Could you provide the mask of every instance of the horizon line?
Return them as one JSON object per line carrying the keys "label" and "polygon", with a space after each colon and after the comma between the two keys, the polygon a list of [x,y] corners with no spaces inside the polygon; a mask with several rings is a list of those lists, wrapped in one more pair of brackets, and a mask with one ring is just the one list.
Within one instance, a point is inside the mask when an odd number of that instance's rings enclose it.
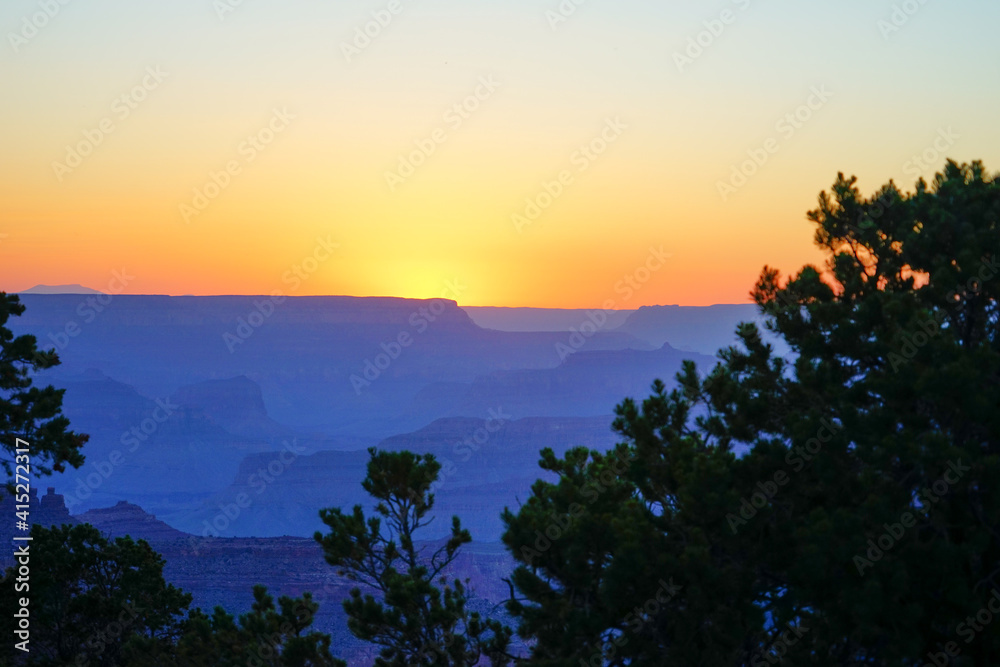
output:
{"label": "horizon line", "polygon": [[682,304],[647,304],[632,308],[619,308],[603,309],[599,305],[587,306],[517,306],[484,304],[461,304],[455,299],[443,297],[409,297],[393,295],[376,295],[322,294],[309,295],[265,294],[256,293],[250,294],[174,294],[152,293],[122,293],[114,294],[80,286],[78,287],[92,291],[40,292],[29,291],[38,287],[51,287],[47,285],[37,285],[22,291],[0,290],[0,293],[13,294],[20,296],[78,296],[82,297],[102,295],[111,297],[120,296],[143,297],[192,298],[230,298],[234,297],[247,298],[340,298],[363,299],[391,299],[415,301],[429,301],[441,299],[454,302],[459,308],[485,308],[531,310],[588,310],[599,309],[608,312],[632,312],[644,307],[673,307],[704,308],[720,306],[756,305],[751,301],[740,303]]}

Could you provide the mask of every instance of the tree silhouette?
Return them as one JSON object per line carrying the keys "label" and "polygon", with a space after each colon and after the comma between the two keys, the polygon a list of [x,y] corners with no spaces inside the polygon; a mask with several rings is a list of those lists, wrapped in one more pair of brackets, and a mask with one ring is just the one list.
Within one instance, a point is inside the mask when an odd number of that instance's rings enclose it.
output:
{"label": "tree silhouette", "polygon": [[21,609],[20,598],[29,597],[30,640],[27,652],[17,649],[11,640],[0,645],[0,664],[22,667],[50,667],[70,665],[99,665],[103,667],[246,667],[345,667],[345,663],[330,655],[330,635],[308,631],[319,607],[307,592],[300,598],[280,597],[277,607],[264,586],[254,586],[254,602],[250,611],[236,618],[218,606],[209,617],[199,609],[188,610],[193,597],[163,580],[164,559],[147,542],[126,537],[110,540],[89,524],[45,528],[37,525],[32,528],[29,556],[30,575],[19,582],[18,566],[8,569],[0,586],[0,609],[8,619]]}
{"label": "tree silhouette", "polygon": [[162,575],[164,560],[143,540],[136,542],[126,537],[110,541],[90,524],[49,528],[33,525],[29,550],[30,576],[26,588],[17,586],[18,567],[9,568],[0,590],[4,616],[10,619],[19,607],[18,599],[27,596],[30,600],[30,652],[15,650],[11,641],[4,641],[2,647],[9,664],[43,665],[126,665],[121,649],[133,638],[145,637],[159,641],[171,641],[178,633],[178,624],[192,597],[166,583]]}
{"label": "tree silhouette", "polygon": [[415,534],[432,521],[426,515],[434,506],[434,495],[428,492],[442,468],[432,455],[417,455],[410,452],[380,452],[372,448],[363,487],[378,502],[375,516],[366,519],[359,504],[347,515],[338,508],[320,510],[320,517],[330,530],[329,534],[316,533],[315,538],[322,545],[327,562],[338,568],[338,572],[364,585],[369,592],[354,587],[344,604],[350,630],[356,637],[383,647],[375,663],[379,667],[478,665],[483,657],[495,666],[509,663],[506,651],[511,631],[495,620],[484,618],[466,608],[470,596],[465,584],[457,578],[448,583],[445,570],[454,562],[460,547],[472,540],[468,531],[462,528],[458,517],[453,517],[450,537],[427,557],[415,541]]}
{"label": "tree silhouette", "polygon": [[[7,478],[6,490],[13,494],[15,490],[16,465],[30,463],[30,473],[39,476],[50,475],[53,470],[62,472],[67,464],[79,469],[85,459],[79,449],[88,441],[88,436],[68,430],[69,422],[61,413],[64,390],[49,386],[42,388],[32,386],[31,372],[54,367],[60,363],[57,353],[37,350],[36,337],[31,335],[13,336],[12,332],[5,326],[11,316],[20,316],[25,309],[18,296],[0,292],[0,451],[5,453],[0,458]],[[17,458],[17,449],[29,449],[29,458]]]}
{"label": "tree silhouette", "polygon": [[[806,266],[786,281],[766,266],[752,293],[771,329],[790,346],[789,358],[778,358],[753,323],[738,326],[739,345],[719,351],[720,363],[703,379],[689,361],[670,392],[660,383],[640,406],[630,399],[618,406],[615,428],[624,438],[616,457],[630,463],[615,470],[603,454],[576,450],[559,460],[545,452],[542,466],[559,474],[557,484],[537,483],[526,505],[505,515],[504,542],[521,564],[512,577],[518,595],[509,603],[532,647],[534,664],[729,665],[791,664],[884,665],[1000,665],[1000,623],[994,621],[1000,590],[1000,182],[978,162],[960,165],[950,161],[930,185],[921,180],[909,194],[889,183],[866,199],[853,179],[840,175],[809,216],[827,260],[824,267]],[[553,524],[552,513],[573,516],[546,550],[530,545]],[[654,605],[656,581],[672,582],[678,594]]]}

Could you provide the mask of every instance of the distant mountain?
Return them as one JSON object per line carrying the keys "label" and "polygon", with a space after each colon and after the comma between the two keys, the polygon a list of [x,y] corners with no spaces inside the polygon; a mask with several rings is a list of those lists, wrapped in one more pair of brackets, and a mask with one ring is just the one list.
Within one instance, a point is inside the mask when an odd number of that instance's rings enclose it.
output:
{"label": "distant mountain", "polygon": [[[241,433],[226,429],[242,422],[220,406],[253,403],[245,397],[256,393],[238,380],[220,383],[210,401],[206,391],[203,404],[166,398],[147,398],[132,387],[92,369],[82,373],[66,375],[56,383],[66,390],[63,410],[75,431],[89,434],[90,438],[83,451],[86,460],[81,468],[54,474],[50,482],[65,496],[66,503],[73,512],[106,505],[126,497],[158,511],[195,502],[230,483],[241,462],[248,454],[273,450],[279,446],[282,435],[289,433],[264,415],[248,409],[243,423],[261,425],[260,432]],[[198,397],[198,387],[179,392],[179,396]]]}
{"label": "distant mountain", "polygon": [[[351,665],[371,665],[374,659],[372,647],[357,640],[347,631],[347,620],[341,604],[356,584],[336,574],[336,570],[324,560],[321,548],[311,537],[233,538],[204,538],[174,530],[135,504],[123,500],[112,506],[70,516],[60,495],[50,490],[39,499],[36,488],[32,487],[30,515],[33,523],[45,526],[90,523],[109,539],[126,536],[147,541],[166,561],[163,573],[166,580],[193,595],[192,608],[213,609],[217,604],[236,615],[247,612],[253,601],[252,585],[264,584],[274,596],[300,596],[308,590],[320,607],[314,619],[314,629],[332,635],[335,653],[347,659]],[[469,607],[495,618],[499,604],[508,596],[509,590],[503,580],[513,569],[514,561],[500,544],[471,543],[463,546],[448,575],[469,581],[476,595]],[[0,522],[0,571],[18,564],[13,555],[15,548],[24,544],[10,540],[17,532],[12,522]],[[0,509],[12,516],[15,510],[14,498],[6,494],[0,501]],[[441,543],[417,542],[418,549],[436,549]]]}
{"label": "distant mountain", "polygon": [[[723,304],[708,306],[645,306],[635,310],[622,310],[609,313],[595,309],[556,309],[534,308],[462,307],[479,327],[503,331],[569,331],[602,318],[601,312],[608,316],[599,329],[603,334],[622,336],[621,340],[633,342],[610,349],[656,349],[666,343],[679,350],[696,352],[712,356],[719,350],[736,342],[735,328],[741,321],[752,321],[762,325],[764,319],[756,304]],[[594,345],[589,340],[583,349],[593,351],[606,348]]]}
{"label": "distant mountain", "polygon": [[[672,306],[645,306],[632,313],[617,331],[627,333],[658,346],[668,342],[674,348],[715,356],[718,350],[739,343],[735,331],[739,322],[756,322],[765,335],[765,340],[774,343],[778,340],[766,331],[763,325],[764,318],[755,304],[723,304],[704,307]],[[779,354],[786,354],[787,348],[783,344],[775,347]]]}
{"label": "distant mountain", "polygon": [[561,309],[510,307],[481,307],[463,306],[462,308],[479,327],[503,331],[568,331],[573,327],[579,328],[585,323],[601,319],[602,315],[607,318],[601,329],[605,331],[611,331],[622,325],[634,310],[601,311],[600,309]]}
{"label": "distant mountain", "polygon": [[650,351],[638,350],[580,351],[570,354],[560,366],[550,369],[524,369],[494,372],[477,378],[470,383],[440,383],[428,386],[413,400],[410,409],[419,414],[430,413],[450,416],[469,415],[484,415],[492,408],[502,407],[517,418],[532,416],[590,416],[612,414],[614,407],[626,397],[644,398],[648,395],[653,381],[661,378],[670,388],[685,359],[695,360],[701,372],[708,372],[717,360],[706,355],[678,350],[664,343],[659,349]]}
{"label": "distant mountain", "polygon": [[200,536],[246,536],[269,537],[284,535],[310,536],[323,527],[318,515],[320,508],[336,506],[349,508],[358,503],[369,505],[368,500],[361,486],[369,457],[366,451],[342,452],[325,451],[302,456],[290,448],[281,453],[264,453],[248,456],[242,461],[231,483],[193,507],[161,515],[170,525]]}
{"label": "distant mountain", "polygon": [[111,507],[94,509],[72,517],[80,523],[88,523],[99,529],[105,537],[113,538],[131,536],[135,539],[144,539],[153,544],[188,539],[189,535],[175,529],[148,513],[138,506],[123,500]]}
{"label": "distant mountain", "polygon": [[[51,481],[74,514],[128,499],[177,529],[201,533],[207,521],[225,535],[308,535],[318,527],[318,508],[367,502],[360,488],[369,445],[421,448],[464,465],[442,485],[438,510],[466,516],[478,539],[497,539],[501,506],[525,497],[531,482],[541,474],[535,461],[542,446],[608,448],[615,440],[609,429],[613,408],[626,397],[645,398],[657,377],[670,384],[686,358],[708,372],[715,358],[680,346],[711,351],[735,341],[736,322],[755,318],[753,305],[702,308],[654,307],[635,310],[617,330],[588,316],[568,331],[502,331],[482,328],[453,301],[336,297],[293,297],[276,304],[267,297],[179,297],[118,295],[100,302],[80,295],[23,295],[26,313],[8,323],[16,334],[33,333],[43,348],[56,348],[64,364],[39,374],[39,381],[65,389],[64,410],[75,431],[90,434],[84,466],[54,475]],[[504,430],[489,436],[490,446],[466,464],[452,448],[481,429],[491,412],[504,415]],[[253,502],[229,517],[241,489]]]}
{"label": "distant mountain", "polygon": [[[378,449],[434,454],[442,464],[434,512],[438,517],[426,535],[432,538],[444,536],[449,529],[451,514],[459,515],[477,541],[498,541],[501,529],[499,514],[505,505],[514,506],[527,498],[533,481],[546,475],[537,465],[541,448],[550,447],[559,455],[575,445],[606,451],[618,440],[611,429],[612,415],[587,418],[536,418],[509,420],[505,410],[495,410],[492,417],[440,419],[417,431],[388,438],[378,444]],[[320,508],[363,506],[370,509],[372,502],[361,487],[369,458],[367,452],[320,452],[310,455],[296,455],[290,450],[280,453],[262,453],[245,458],[232,485],[203,502],[198,509],[161,516],[171,525],[198,535],[245,536],[311,535],[324,527],[317,516]]]}
{"label": "distant mountain", "polygon": [[260,386],[242,374],[234,378],[206,381],[182,387],[170,398],[182,407],[198,411],[233,435],[254,436],[289,437],[294,433],[291,429],[276,422],[268,416],[264,403]]}
{"label": "distant mountain", "polygon": [[104,294],[101,292],[78,284],[56,285],[52,286],[48,285],[40,284],[26,290],[21,291],[20,294],[83,294],[87,295]]}
{"label": "distant mountain", "polygon": [[[15,333],[35,334],[41,346],[57,350],[64,364],[46,375],[54,380],[95,367],[147,396],[168,397],[187,385],[244,376],[259,384],[269,417],[296,430],[362,437],[382,437],[420,427],[441,415],[403,411],[427,385],[444,382],[470,382],[479,376],[500,370],[552,368],[561,363],[557,345],[567,342],[568,332],[506,332],[480,328],[454,301],[339,297],[288,297],[276,305],[269,297],[179,297],[118,295],[101,308],[81,307],[80,295],[23,295],[26,313],[8,323]],[[650,347],[626,333],[600,331],[587,339],[586,350]]]}

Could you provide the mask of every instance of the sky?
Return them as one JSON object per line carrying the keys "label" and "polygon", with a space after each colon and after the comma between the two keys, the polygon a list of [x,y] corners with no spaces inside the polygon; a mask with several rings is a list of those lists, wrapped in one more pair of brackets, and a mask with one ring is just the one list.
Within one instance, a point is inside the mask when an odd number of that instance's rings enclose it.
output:
{"label": "sky", "polygon": [[983,159],[990,170],[1000,170],[1000,40],[1000,4],[992,0],[898,0],[656,2],[633,0],[377,0],[330,2],[315,0],[3,0],[0,20],[0,290],[19,291],[37,284],[79,283],[99,290],[135,294],[333,294],[455,298],[462,305],[637,308],[641,305],[743,303],[764,264],[789,273],[821,260],[806,214],[840,171],[856,175],[866,194],[893,178],[904,190],[940,169],[946,160]]}

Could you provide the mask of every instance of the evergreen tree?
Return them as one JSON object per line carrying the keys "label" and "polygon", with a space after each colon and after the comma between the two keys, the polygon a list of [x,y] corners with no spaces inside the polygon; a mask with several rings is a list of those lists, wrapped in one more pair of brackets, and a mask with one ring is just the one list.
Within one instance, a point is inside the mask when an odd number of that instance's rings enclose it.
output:
{"label": "evergreen tree", "polygon": [[7,455],[0,457],[6,476],[6,491],[14,493],[15,466],[29,460],[24,458],[16,459],[16,449],[27,447],[30,451],[30,474],[37,476],[50,475],[53,470],[62,472],[67,464],[79,469],[85,459],[79,450],[87,442],[88,436],[68,431],[69,422],[61,413],[64,390],[48,386],[43,388],[33,387],[31,373],[53,367],[61,363],[55,351],[38,351],[36,338],[31,335],[14,336],[6,325],[11,316],[20,316],[26,310],[17,295],[0,292],[0,451]]}
{"label": "evergreen tree", "polygon": [[202,667],[345,667],[345,663],[331,656],[329,635],[308,631],[319,607],[307,592],[300,598],[280,597],[277,607],[264,586],[255,586],[252,610],[237,619],[218,606],[209,617],[199,609],[187,610],[193,597],[163,580],[164,559],[143,540],[136,542],[129,537],[108,539],[90,524],[47,528],[33,526],[29,551],[30,576],[20,582],[17,567],[8,568],[0,588],[0,610],[8,620],[21,609],[20,598],[29,598],[30,639],[27,652],[17,649],[10,640],[0,645],[0,664],[22,667]]}
{"label": "evergreen tree", "polygon": [[[641,408],[629,399],[618,407],[615,427],[625,440],[616,450],[629,467],[608,472],[607,456],[576,451],[559,460],[543,454],[543,467],[560,473],[558,484],[536,484],[532,497],[517,513],[506,511],[504,540],[521,565],[513,576],[519,596],[510,603],[538,664],[613,664],[760,665],[773,663],[839,665],[1000,665],[1000,622],[991,622],[1000,606],[1000,183],[979,164],[948,163],[930,186],[922,180],[907,194],[890,182],[868,199],[842,174],[809,215],[827,260],[825,267],[806,266],[787,281],[766,266],[752,293],[773,331],[790,346],[790,358],[778,358],[752,323],[738,327],[739,345],[720,351],[720,363],[703,379],[689,362],[670,393],[659,383]],[[572,524],[539,556],[523,549],[545,524],[544,510],[573,511],[567,503],[587,492]],[[680,592],[629,625],[627,614],[645,606],[658,579],[672,577]],[[564,622],[573,642],[555,636]]]}
{"label": "evergreen tree", "polygon": [[416,546],[415,534],[432,520],[426,516],[434,504],[434,495],[429,491],[442,468],[432,455],[416,455],[410,452],[380,452],[372,448],[363,487],[377,501],[376,516],[366,518],[359,504],[349,515],[338,508],[320,510],[320,518],[329,528],[329,534],[315,533],[316,540],[322,545],[327,562],[338,568],[338,572],[364,585],[353,589],[344,604],[350,630],[356,637],[382,647],[375,664],[380,667],[478,665],[483,657],[495,665],[508,664],[507,647],[512,632],[500,623],[467,609],[470,592],[460,579],[447,580],[446,570],[454,561],[461,546],[471,541],[471,534],[461,527],[459,517],[453,517],[450,537],[428,555],[429,548]]}
{"label": "evergreen tree", "polygon": [[307,632],[319,607],[307,592],[300,598],[281,597],[276,605],[264,586],[258,585],[254,588],[254,601],[251,611],[237,618],[217,606],[210,617],[196,608],[179,627],[179,638],[176,643],[144,639],[133,640],[124,650],[128,667],[199,667],[206,664],[215,667],[346,667],[346,663],[330,654],[330,635],[313,631]]}
{"label": "evergreen tree", "polygon": [[1,588],[0,601],[5,619],[13,618],[22,597],[29,598],[30,641],[28,653],[15,649],[11,641],[4,641],[0,647],[7,665],[88,665],[114,666],[127,664],[122,657],[122,647],[135,637],[168,642],[177,638],[181,619],[192,597],[165,582],[162,575],[164,560],[143,540],[136,542],[127,537],[108,541],[90,524],[47,528],[33,525],[28,549],[30,574],[26,587],[18,587],[17,567],[8,568]]}

